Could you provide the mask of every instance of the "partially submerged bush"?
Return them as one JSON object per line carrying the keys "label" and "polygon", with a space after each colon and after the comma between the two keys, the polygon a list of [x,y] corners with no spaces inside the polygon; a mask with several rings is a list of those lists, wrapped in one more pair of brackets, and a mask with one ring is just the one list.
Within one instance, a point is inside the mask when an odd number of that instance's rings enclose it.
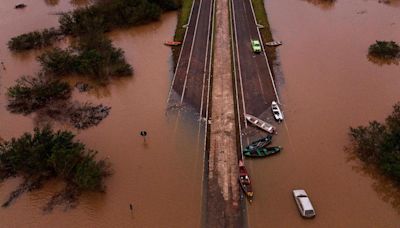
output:
{"label": "partially submerged bush", "polygon": [[79,43],[75,46],[66,50],[62,50],[58,48],[48,51],[38,57],[38,59],[44,70],[49,73],[56,75],[65,75],[73,73],[74,74],[87,75],[96,81],[103,83],[107,81],[110,76],[127,76],[132,75],[133,71],[130,65],[125,60],[122,49],[113,47],[111,41],[102,35],[97,36],[85,36],[79,39]]}
{"label": "partially submerged bush", "polygon": [[10,38],[12,39],[8,42],[8,46],[10,50],[17,51],[21,51],[33,49],[38,48],[40,48],[51,45],[56,39],[59,34],[60,36],[60,32],[53,28],[49,28],[51,29],[45,29],[41,31],[36,31],[20,35],[16,37]]}
{"label": "partially submerged bush", "polygon": [[43,73],[39,73],[37,77],[27,76],[23,76],[15,82],[17,84],[9,88],[7,92],[8,99],[8,103],[7,107],[11,112],[16,113],[28,114],[54,102],[60,100],[64,100],[68,99],[71,95],[71,91],[70,87],[67,83],[47,77]]}
{"label": "partially submerged bush", "polygon": [[368,164],[376,165],[379,168],[387,175],[393,178],[396,182],[400,184],[400,142],[399,138],[400,134],[400,102],[393,106],[393,111],[391,115],[387,117],[384,124],[374,121],[369,124],[369,126],[360,126],[356,128],[350,128],[350,136],[355,146],[355,151],[360,159]]}
{"label": "partially submerged bush", "polygon": [[77,9],[72,12],[64,14],[59,18],[60,27],[64,34],[78,35],[91,33],[93,31],[108,31],[113,28],[118,27],[123,27],[144,24],[152,21],[159,20],[162,10],[172,10],[177,8],[177,4],[171,0],[114,0],[112,1],[102,1],[89,7]]}
{"label": "partially submerged bush", "polygon": [[35,127],[34,134],[26,133],[19,138],[14,138],[9,141],[0,143],[0,181],[13,176],[21,176],[24,180],[24,184],[20,186],[22,188],[13,192],[10,196],[10,199],[2,206],[8,206],[11,201],[25,191],[39,188],[44,181],[49,179],[56,178],[63,180],[66,184],[66,188],[73,189],[74,194],[78,194],[83,191],[105,191],[104,178],[111,174],[109,163],[105,160],[95,161],[96,151],[86,149],[85,145],[74,140],[75,135],[68,131],[54,131],[48,127],[40,129]]}
{"label": "partially submerged bush", "polygon": [[376,41],[376,43],[371,45],[369,48],[368,52],[371,56],[384,59],[394,59],[398,57],[399,57],[400,51],[400,47],[396,42],[392,41]]}

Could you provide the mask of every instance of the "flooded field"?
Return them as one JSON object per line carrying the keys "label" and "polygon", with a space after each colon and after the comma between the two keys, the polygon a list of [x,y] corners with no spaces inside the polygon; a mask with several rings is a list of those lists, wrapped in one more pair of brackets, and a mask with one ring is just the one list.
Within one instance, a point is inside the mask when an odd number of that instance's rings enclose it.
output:
{"label": "flooded field", "polygon": [[[369,61],[367,57],[368,46],[378,40],[393,40],[400,43],[400,8],[399,1],[393,1],[389,4],[380,3],[376,0],[336,1],[328,5],[317,0],[310,1],[292,0],[266,0],[265,3],[275,39],[283,41],[283,45],[278,48],[282,74],[277,74],[278,86],[286,118],[285,122],[279,126],[279,134],[273,143],[285,147],[279,155],[262,160],[247,161],[253,179],[255,195],[254,202],[248,206],[249,227],[398,227],[400,219],[399,192],[371,173],[364,172],[357,161],[349,159],[349,155],[344,148],[350,143],[347,134],[350,126],[366,125],[370,120],[382,121],[391,112],[393,104],[400,100],[400,66],[395,64],[381,65]],[[317,215],[314,220],[305,220],[300,217],[291,193],[294,188],[303,188],[308,192],[315,207]]]}
{"label": "flooded field", "polygon": [[[115,31],[108,35],[113,41],[114,45],[123,49],[128,61],[133,67],[135,72],[132,78],[114,81],[108,87],[95,89],[85,94],[74,91],[73,99],[112,106],[110,115],[96,127],[80,131],[56,124],[56,128],[69,129],[76,133],[78,139],[89,147],[99,151],[98,157],[109,157],[115,174],[106,180],[107,194],[86,194],[81,197],[77,208],[65,212],[61,207],[48,214],[42,213],[42,208],[54,193],[63,187],[56,181],[48,184],[41,190],[24,194],[8,208],[0,208],[1,227],[171,227],[200,227],[201,217],[201,202],[203,155],[197,130],[197,123],[189,118],[177,121],[175,116],[166,114],[166,102],[172,75],[172,61],[170,49],[162,44],[166,40],[170,40],[173,35],[176,23],[176,13],[166,13],[159,22],[126,30]],[[15,1],[8,0],[1,3],[0,10],[0,60],[5,63],[6,70],[0,69],[0,137],[7,139],[19,136],[27,131],[31,131],[35,125],[35,115],[26,116],[10,114],[6,109],[6,90],[20,75],[36,73],[40,68],[35,59],[40,52],[36,51],[19,54],[10,53],[5,43],[12,37],[22,33],[57,25],[57,16],[51,14],[71,9],[78,4],[84,4],[86,1],[27,1],[23,2],[29,6],[22,10],[14,10]],[[8,194],[20,183],[17,178],[0,184],[0,200],[7,200]],[[148,136],[145,144],[139,134],[140,130],[147,130]],[[132,215],[129,209],[130,202],[134,207]],[[67,46],[66,40],[59,45]],[[75,84],[76,78],[68,79]]]}

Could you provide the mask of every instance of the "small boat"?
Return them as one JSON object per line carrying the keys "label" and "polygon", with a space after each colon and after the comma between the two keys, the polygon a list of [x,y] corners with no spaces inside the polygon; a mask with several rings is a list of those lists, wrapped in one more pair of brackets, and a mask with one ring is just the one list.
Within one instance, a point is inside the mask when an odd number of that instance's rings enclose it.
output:
{"label": "small boat", "polygon": [[275,131],[275,127],[268,123],[251,115],[247,114],[245,114],[245,117],[247,120],[248,121],[254,125],[267,132],[273,134]]}
{"label": "small boat", "polygon": [[21,9],[26,7],[27,5],[22,3],[20,4],[15,5],[15,9]]}
{"label": "small boat", "polygon": [[253,196],[252,186],[251,183],[250,178],[242,160],[239,160],[239,182],[242,189],[247,197],[251,200]]}
{"label": "small boat", "polygon": [[246,148],[243,150],[243,154],[248,157],[264,157],[280,152],[282,148],[278,146],[274,147],[272,147],[256,148],[251,150]]}
{"label": "small boat", "polygon": [[277,46],[282,45],[282,42],[280,41],[273,41],[271,42],[264,43],[268,46]]}
{"label": "small boat", "polygon": [[283,114],[278,105],[277,102],[273,101],[272,102],[271,107],[275,120],[279,122],[279,121],[283,121],[284,117],[283,118]]}
{"label": "small boat", "polygon": [[164,44],[168,46],[178,46],[182,44],[182,42],[176,41],[166,41]]}
{"label": "small boat", "polygon": [[270,144],[272,140],[272,136],[270,135],[269,135],[265,137],[252,142],[253,143],[250,143],[247,147],[246,145],[245,150],[253,150],[258,148],[262,148]]}

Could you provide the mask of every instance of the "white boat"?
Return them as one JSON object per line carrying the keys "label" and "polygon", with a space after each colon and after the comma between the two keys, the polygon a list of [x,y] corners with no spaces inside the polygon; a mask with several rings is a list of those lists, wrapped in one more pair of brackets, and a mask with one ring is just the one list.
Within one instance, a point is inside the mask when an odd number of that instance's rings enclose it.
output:
{"label": "white boat", "polygon": [[280,41],[273,41],[271,42],[264,43],[268,46],[277,46],[282,45],[282,42]]}
{"label": "white boat", "polygon": [[272,125],[266,122],[251,115],[247,114],[245,114],[245,119],[254,125],[267,132],[273,134],[275,131],[275,127]]}
{"label": "white boat", "polygon": [[284,117],[283,118],[283,114],[278,105],[277,102],[273,101],[272,102],[271,107],[275,120],[279,121],[283,121]]}

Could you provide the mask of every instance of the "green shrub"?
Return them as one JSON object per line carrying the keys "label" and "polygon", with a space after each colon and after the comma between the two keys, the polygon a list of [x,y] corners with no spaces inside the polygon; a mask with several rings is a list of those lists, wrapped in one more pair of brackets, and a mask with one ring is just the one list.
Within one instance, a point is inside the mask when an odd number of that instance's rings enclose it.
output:
{"label": "green shrub", "polygon": [[379,168],[386,174],[391,177],[397,182],[400,183],[400,102],[393,106],[393,113],[387,117],[384,124],[379,123],[375,121],[371,122],[368,127],[361,126],[354,128],[350,128],[350,136],[355,146],[355,151],[359,158],[366,163],[375,165]]}
{"label": "green shrub", "polygon": [[376,43],[371,45],[369,48],[369,55],[379,58],[388,59],[393,59],[398,57],[400,53],[400,48],[398,44],[393,41],[376,41]]}
{"label": "green shrub", "polygon": [[58,100],[64,100],[68,99],[71,95],[71,91],[70,87],[67,83],[47,77],[44,74],[40,73],[37,77],[23,76],[15,82],[17,84],[9,88],[7,92],[8,102],[7,108],[12,112],[15,113],[29,114],[39,109],[44,107],[49,104]]}
{"label": "green shrub", "polygon": [[60,76],[73,73],[74,74],[86,75],[98,82],[103,83],[108,80],[110,76],[128,76],[133,74],[133,71],[131,67],[126,61],[124,57],[123,52],[121,49],[113,47],[111,41],[101,34],[102,35],[86,35],[79,38],[79,42],[74,46],[71,49],[63,50],[57,48],[46,52],[39,56],[38,59],[44,70],[49,73]]}
{"label": "green shrub", "polygon": [[52,28],[48,29],[45,29],[41,31],[36,31],[20,35],[16,37],[10,38],[12,39],[8,42],[8,46],[10,50],[17,51],[22,51],[32,49],[39,48],[51,45],[52,43],[60,33],[56,29]]}
{"label": "green shrub", "polygon": [[[97,152],[86,149],[84,144],[74,140],[75,135],[68,131],[54,131],[48,127],[42,128],[35,128],[33,134],[27,132],[19,138],[13,138],[9,141],[0,143],[0,181],[12,176],[20,176],[25,179],[25,183],[37,180],[48,180],[52,178],[62,179],[66,184],[66,189],[74,189],[78,191],[104,191],[104,178],[111,174],[109,163],[104,160],[96,161],[95,156]],[[12,193],[9,199],[5,205],[7,206],[14,196]]]}

